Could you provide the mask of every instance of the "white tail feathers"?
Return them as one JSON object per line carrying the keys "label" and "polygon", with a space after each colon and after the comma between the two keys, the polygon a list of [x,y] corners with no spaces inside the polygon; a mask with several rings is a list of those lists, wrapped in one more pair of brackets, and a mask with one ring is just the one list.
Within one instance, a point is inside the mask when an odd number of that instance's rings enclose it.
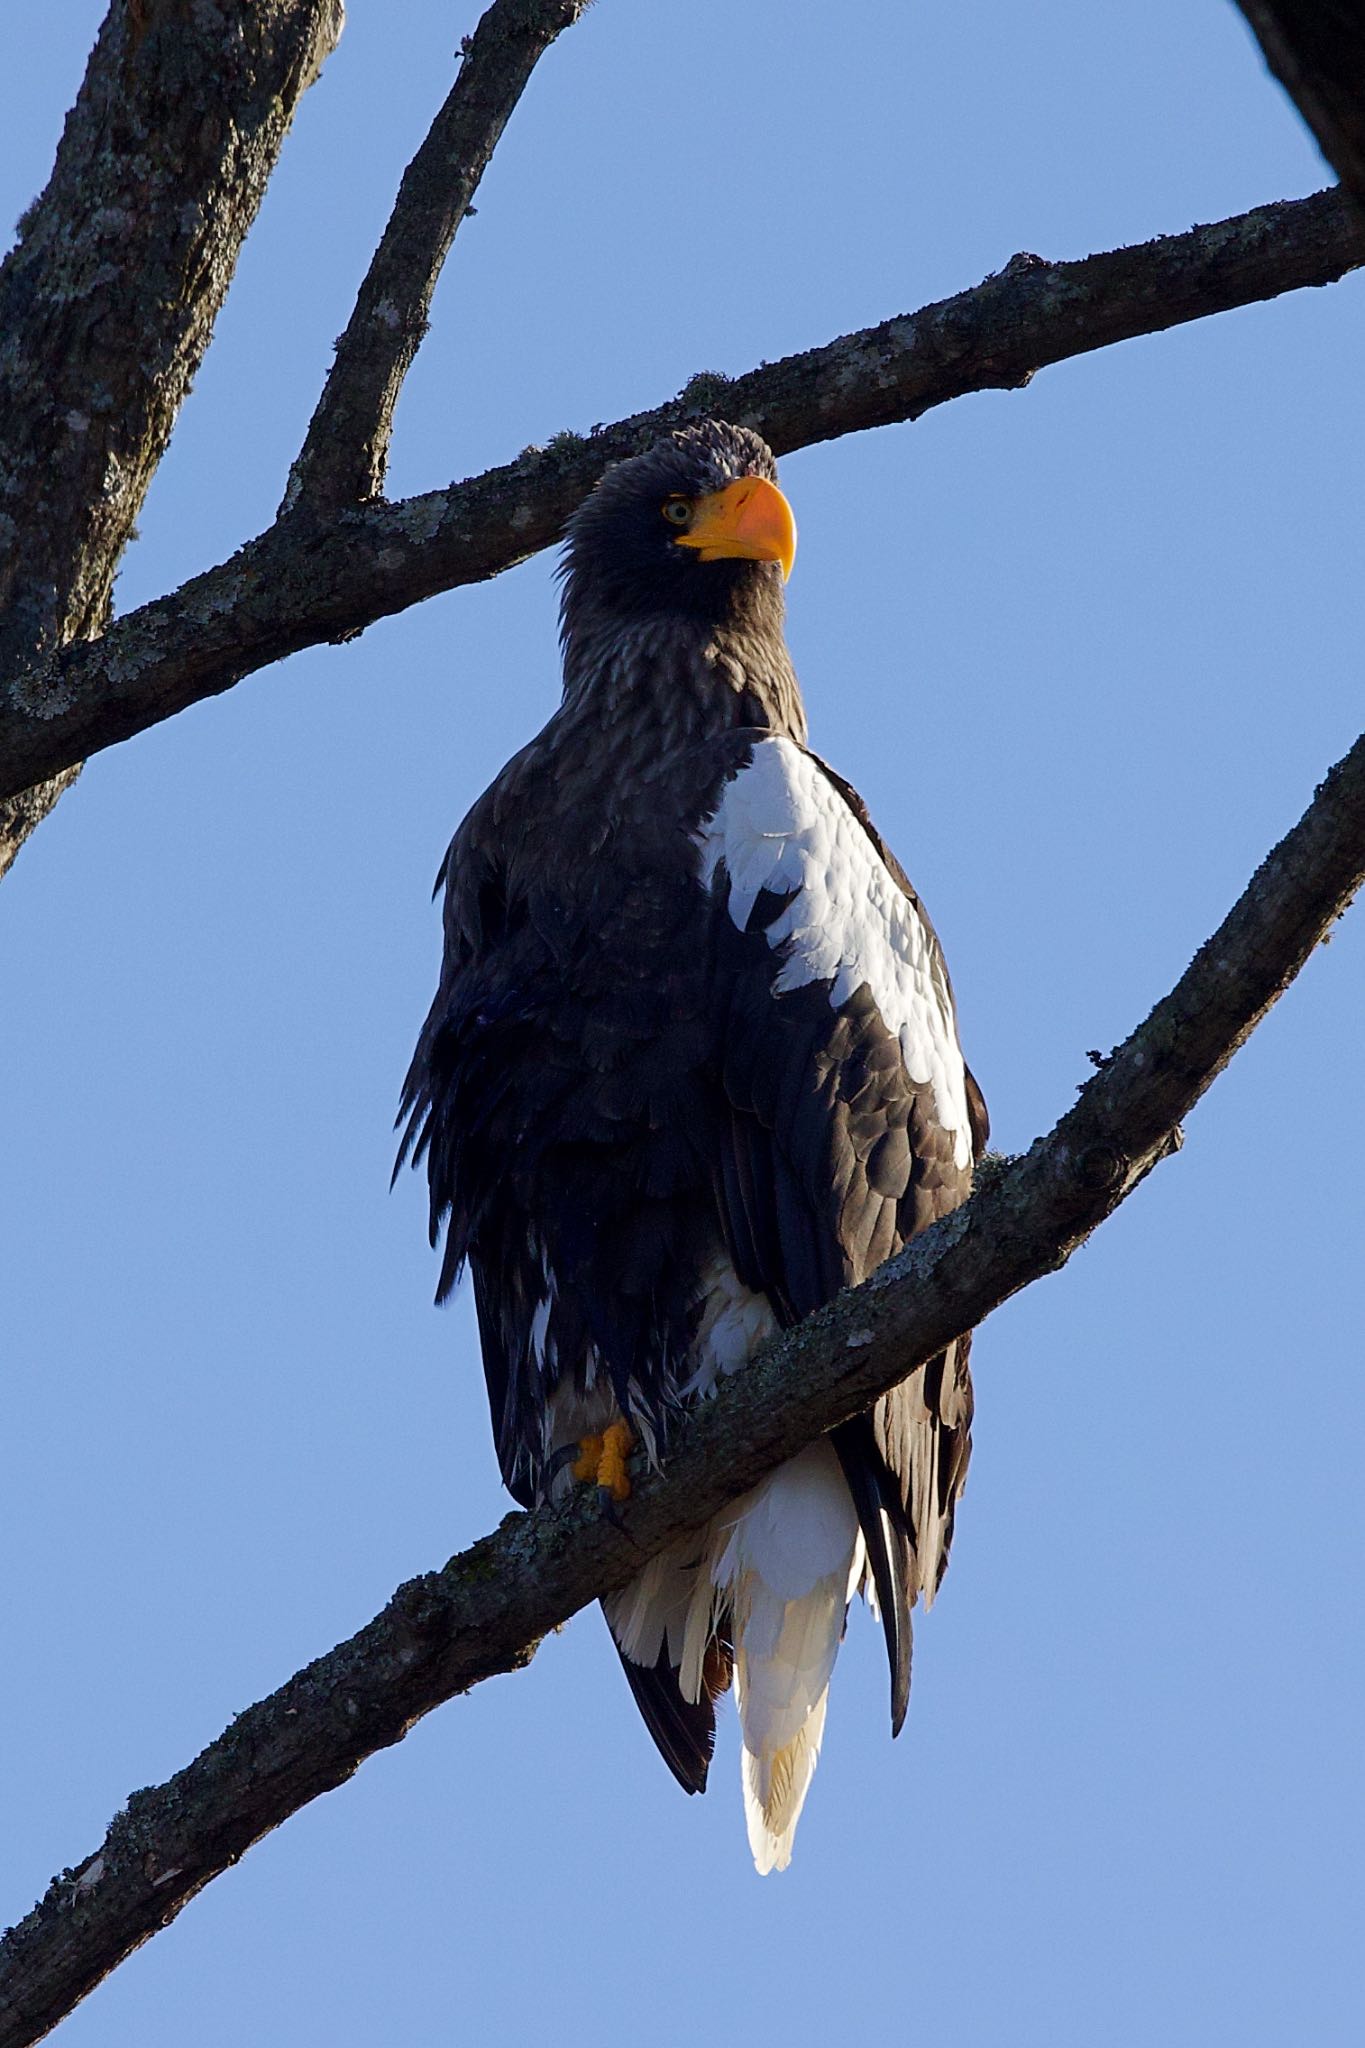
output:
{"label": "white tail feathers", "polygon": [[792,1741],[783,1749],[767,1759],[754,1756],[746,1746],[742,1753],[744,1801],[749,1844],[759,1875],[786,1869],[790,1863],[796,1826],[818,1759],[824,1727],[828,1693],[827,1687]]}
{"label": "white tail feathers", "polygon": [[[664,1756],[690,1791],[705,1783],[712,1721],[709,1714],[678,1715],[679,1700],[693,1709],[724,1685],[724,1659],[713,1652],[718,1631],[733,1645],[733,1675],[743,1743],[743,1785],[750,1844],[759,1873],[788,1867],[798,1819],[818,1761],[830,1680],[849,1602],[860,1587],[875,1613],[879,1603],[849,1484],[834,1448],[825,1440],[789,1461],[698,1533],[682,1539],[649,1563],[632,1584],[603,1603],[622,1654],[653,1674],[663,1652],[678,1679],[675,1696],[666,1677],[654,1678],[653,1708],[636,1692]],[[943,1568],[954,1504],[965,1468],[971,1389],[955,1344],[948,1347],[930,1402],[925,1368],[915,1372],[877,1414],[886,1464],[904,1487],[914,1541],[900,1598],[930,1606]],[[702,1274],[695,1374],[684,1391],[702,1398],[777,1327],[767,1299],[743,1286],[728,1259],[716,1257]],[[882,1507],[886,1551],[898,1579],[903,1548]],[[894,1725],[904,1639],[891,1632]],[[944,1470],[945,1430],[956,1432],[957,1467]]]}
{"label": "white tail feathers", "polygon": [[820,1442],[774,1472],[729,1512],[725,1545],[713,1567],[713,1582],[731,1614],[735,1654],[735,1687],[743,1741],[743,1778],[750,1845],[760,1874],[788,1867],[796,1824],[817,1762],[824,1725],[828,1688],[849,1601],[863,1568],[863,1544],[852,1499],[832,1447]]}
{"label": "white tail feathers", "polygon": [[664,1647],[679,1673],[679,1686],[684,1698],[695,1703],[701,1696],[705,1654],[712,1635],[717,1600],[708,1564],[715,1545],[712,1530],[683,1539],[658,1554],[626,1588],[602,1601],[607,1620],[622,1654],[644,1667],[653,1667]]}
{"label": "white tail feathers", "polygon": [[685,1700],[701,1698],[704,1655],[718,1614],[728,1613],[734,1649],[734,1680],[743,1744],[743,1783],[750,1844],[759,1873],[788,1867],[796,1825],[818,1759],[830,1679],[849,1601],[865,1569],[865,1549],[851,1495],[832,1447],[822,1441],[775,1471],[706,1529],[655,1558],[631,1585],[605,1603],[610,1626],[624,1655],[651,1667],[666,1644]]}

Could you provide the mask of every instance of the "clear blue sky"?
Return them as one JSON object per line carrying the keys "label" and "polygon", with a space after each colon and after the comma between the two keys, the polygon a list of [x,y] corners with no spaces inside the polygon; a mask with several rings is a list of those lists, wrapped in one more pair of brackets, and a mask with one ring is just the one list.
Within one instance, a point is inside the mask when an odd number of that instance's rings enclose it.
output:
{"label": "clear blue sky", "polygon": [[[1361,2033],[1363,1387],[1361,1031],[1365,922],[1352,916],[1191,1120],[1185,1146],[1067,1269],[1000,1312],[977,1342],[978,1444],[945,1594],[919,1633],[909,1725],[891,1747],[878,1632],[854,1616],[793,1871],[759,1882],[748,1864],[729,1724],[705,1801],[679,1795],[639,1724],[595,1611],[548,1643],[530,1670],[448,1706],[221,1878],[66,2023],[70,2044],[374,2048],[728,2038],[808,2048],[847,2036],[959,2048],[1358,2043]],[[0,888],[0,1328],[3,1334],[0,1920],[21,1916],[54,1870],[89,1853],[129,1789],[165,1778],[245,1707],[503,1514],[466,1299],[438,1315],[417,1181],[387,1192],[396,1090],[437,969],[430,877],[459,815],[556,700],[550,557],[265,673],[94,763]],[[999,1142],[1024,1147],[1179,971],[1360,725],[1364,281],[1359,278],[1047,370],[1026,393],[986,395],[783,464],[801,530],[790,631],[819,749],[861,787],[940,925]],[[698,368],[735,371],[974,283],[1020,249],[1072,257],[1318,187],[1325,171],[1230,5],[768,0],[602,1],[541,65],[460,238],[400,412],[391,489],[421,490],[673,393]],[[305,103],[117,589],[125,609],[215,561],[268,520],[402,167],[443,94],[475,6],[354,0],[343,44]],[[0,75],[0,217],[11,222],[43,183],[102,5],[70,0],[15,14]]]}

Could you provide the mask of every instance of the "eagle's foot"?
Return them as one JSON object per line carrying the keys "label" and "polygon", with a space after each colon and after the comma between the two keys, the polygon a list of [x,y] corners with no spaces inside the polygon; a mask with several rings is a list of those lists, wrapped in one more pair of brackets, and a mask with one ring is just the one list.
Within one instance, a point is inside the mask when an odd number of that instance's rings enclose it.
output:
{"label": "eagle's foot", "polygon": [[635,1442],[633,1432],[623,1419],[610,1424],[602,1435],[588,1436],[579,1440],[579,1455],[572,1468],[574,1479],[595,1484],[607,1502],[618,1503],[630,1498],[632,1488],[627,1469],[627,1463]]}
{"label": "eagle's foot", "polygon": [[608,1491],[613,1502],[620,1503],[631,1497],[632,1487],[627,1468],[629,1458],[635,1446],[634,1434],[627,1422],[620,1420],[609,1426],[603,1436],[601,1458],[597,1472],[598,1488]]}

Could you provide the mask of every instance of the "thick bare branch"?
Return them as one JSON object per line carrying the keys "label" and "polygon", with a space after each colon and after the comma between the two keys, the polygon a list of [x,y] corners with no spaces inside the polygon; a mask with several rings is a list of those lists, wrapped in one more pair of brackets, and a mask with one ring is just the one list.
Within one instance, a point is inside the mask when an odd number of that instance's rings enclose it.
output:
{"label": "thick bare branch", "polygon": [[1331,282],[1365,262],[1365,225],[1337,192],[1327,192],[1128,249],[1055,265],[1024,255],[971,291],[738,377],[695,378],[679,399],[581,438],[569,434],[515,462],[445,490],[341,513],[327,523],[290,513],[224,563],[116,622],[99,642],[74,645],[0,684],[0,799],[59,772],[88,753],[119,742],[299,648],[352,636],[374,621],[445,589],[491,577],[555,540],[567,515],[608,465],[699,410],[713,410],[759,429],[779,453],[862,429],[913,418],[959,395],[990,388],[1020,388],[1043,365],[1305,286]]}
{"label": "thick bare branch", "polygon": [[426,332],[431,299],[446,256],[508,120],[539,59],[563,30],[577,22],[588,0],[494,0],[462,48],[462,67],[430,130],[403,177],[394,209],[367,273],[288,484],[282,512],[302,503],[323,512],[376,498],[382,493],[395,407],[403,381]]}
{"label": "thick bare branch", "polygon": [[[341,32],[342,0],[266,0],[249,8],[221,0],[189,10],[164,0],[113,0],[63,135],[50,184],[22,221],[19,241],[0,270],[0,672],[18,669],[46,650],[98,631],[107,619],[115,569],[200,359],[296,106]],[[47,789],[28,788],[20,804],[0,805],[0,873],[76,767],[80,755],[69,755]]]}
{"label": "thick bare branch", "polygon": [[1327,159],[1358,206],[1365,208],[1365,12],[1357,0],[1238,0],[1271,69],[1293,99]]}
{"label": "thick bare branch", "polygon": [[642,1476],[616,1527],[586,1501],[509,1519],[438,1573],[408,1583],[367,1627],[237,1719],[222,1737],[163,1787],[134,1794],[93,1857],[56,1879],[36,1909],[0,1943],[0,2048],[26,2048],[216,1875],[303,1804],[345,1781],[375,1749],[397,1742],[418,1717],[484,1678],[527,1664],[543,1635],[598,1595],[624,1584],[666,1541],[704,1521],[774,1464],[851,1414],[1032,1280],[1057,1268],[1180,1139],[1180,1122],[1289,983],[1365,877],[1365,737],[1327,777],[1305,815],[1269,857],[1175,988],[1087,1083],[1071,1111],[1022,1158],[993,1175],[964,1208],[915,1241],[894,1261],[768,1349],[682,1428],[664,1474]]}

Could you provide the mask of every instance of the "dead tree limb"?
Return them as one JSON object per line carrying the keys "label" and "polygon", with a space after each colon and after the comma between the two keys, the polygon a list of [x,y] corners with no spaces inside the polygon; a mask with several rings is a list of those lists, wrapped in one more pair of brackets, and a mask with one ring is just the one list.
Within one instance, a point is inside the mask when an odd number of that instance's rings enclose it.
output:
{"label": "dead tree limb", "polygon": [[562,31],[576,23],[588,0],[494,0],[464,45],[457,78],[401,183],[394,210],[374,255],[291,475],[282,511],[301,504],[321,513],[377,498],[382,492],[394,414],[401,386],[426,332],[429,309],[442,266],[508,120],[538,61]]}
{"label": "dead tree limb", "polygon": [[[182,402],[199,364],[296,106],[341,32],[342,0],[262,0],[260,5],[181,7],[159,0],[112,0],[59,147],[52,179],[21,222],[19,240],[0,269],[0,672],[15,672],[45,652],[99,631],[107,623],[114,573]],[[79,752],[9,788],[0,804],[0,873],[79,767]]]}
{"label": "dead tree limb", "polygon": [[556,540],[566,517],[607,466],[700,410],[758,427],[778,453],[920,415],[967,392],[1021,388],[1044,365],[1309,285],[1327,284],[1365,263],[1365,223],[1336,191],[1279,203],[1183,234],[1058,265],[1024,254],[971,291],[734,378],[695,378],[678,399],[581,438],[570,434],[469,481],[398,502],[354,508],[323,522],[290,512],[222,564],[115,622],[99,641],[77,643],[0,682],[0,798],[20,791],[307,646],[353,636],[374,621],[448,588],[489,578]]}
{"label": "dead tree limb", "polygon": [[1051,1133],[985,1183],[967,1205],[913,1242],[871,1279],[778,1340],[685,1423],[663,1473],[642,1475],[616,1527],[588,1501],[516,1516],[440,1570],[403,1586],[373,1622],[235,1720],[223,1736],[164,1786],[135,1793],[95,1853],[54,1880],[39,1906],[0,1942],[0,2048],[27,2048],[228,1865],[305,1803],[344,1782],[375,1749],[397,1742],[421,1715],[487,1677],[526,1665],[543,1635],[602,1593],[624,1585],[669,1539],[701,1524],[773,1465],[855,1412],[1031,1281],[1057,1268],[1180,1140],[1181,1121],[1286,988],[1365,878],[1365,737],[1327,776],[1303,818],[1275,849],[1169,995],[1095,1073]]}
{"label": "dead tree limb", "polygon": [[1238,0],[1258,40],[1269,67],[1292,98],[1327,159],[1358,206],[1365,210],[1365,12],[1356,0]]}

